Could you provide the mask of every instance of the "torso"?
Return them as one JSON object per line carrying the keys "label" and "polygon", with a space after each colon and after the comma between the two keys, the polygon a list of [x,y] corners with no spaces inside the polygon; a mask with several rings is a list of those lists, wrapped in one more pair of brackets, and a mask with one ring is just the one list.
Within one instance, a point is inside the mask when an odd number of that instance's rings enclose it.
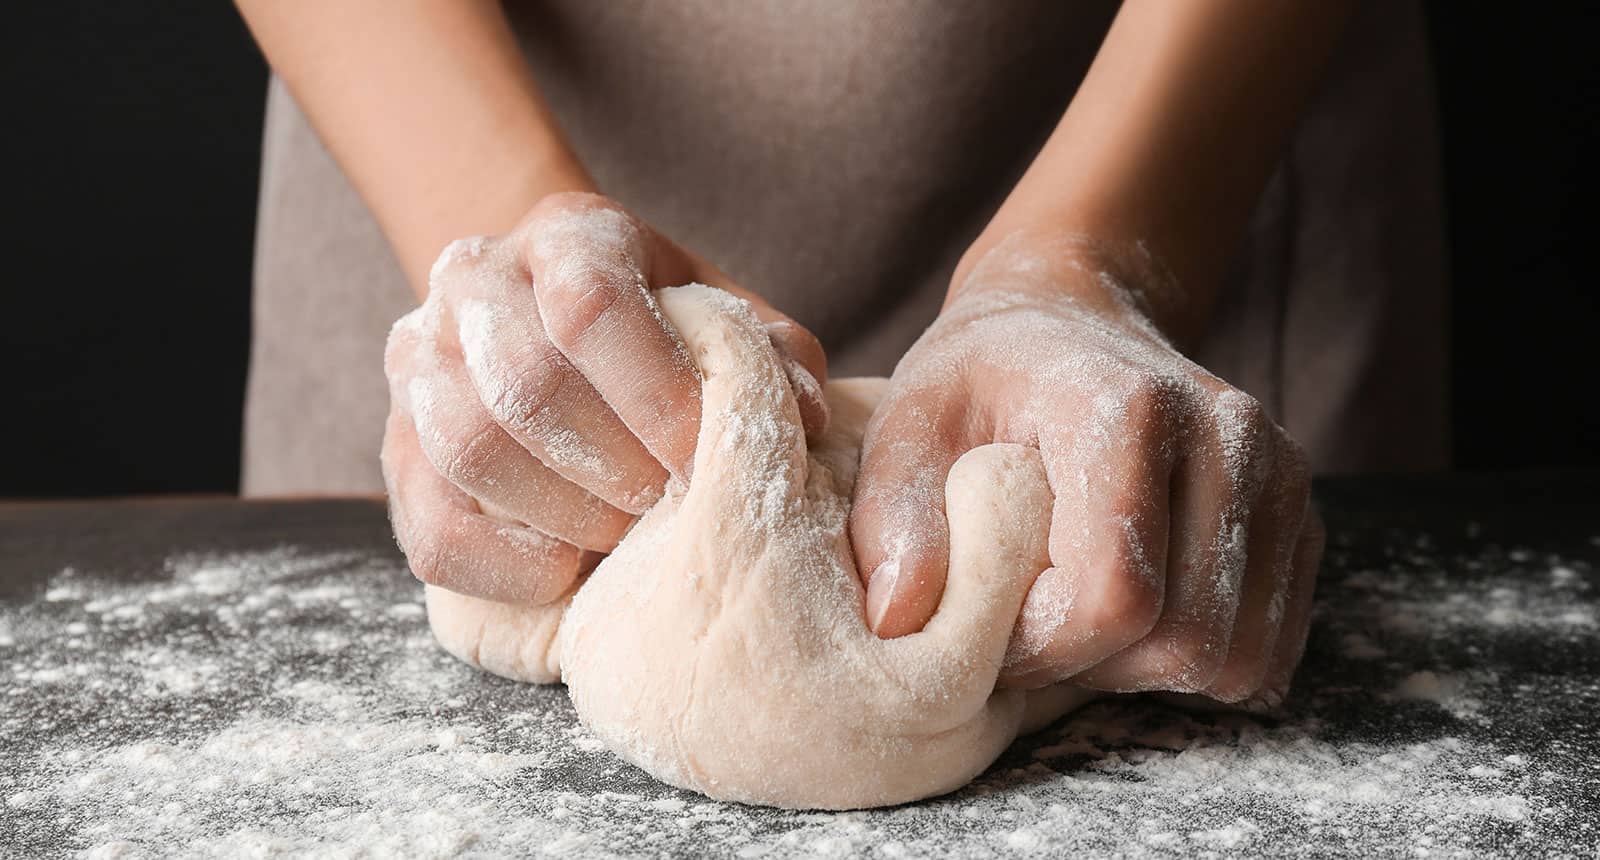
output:
{"label": "torso", "polygon": [[[838,375],[885,374],[937,312],[952,269],[1063,113],[1115,10],[1115,3],[940,3],[894,0],[863,4],[749,2],[603,3],[556,0],[511,9],[532,67],[553,108],[602,190],[807,325],[821,338]],[[1407,4],[1369,4],[1288,157],[1264,196],[1211,336],[1197,351],[1203,364],[1262,399],[1325,469],[1439,465],[1444,454],[1442,276],[1429,93],[1418,11]],[[247,420],[246,493],[380,490],[376,458],[387,397],[380,370],[383,333],[413,300],[375,225],[282,88],[275,83],[269,107],[257,254],[256,332]]]}

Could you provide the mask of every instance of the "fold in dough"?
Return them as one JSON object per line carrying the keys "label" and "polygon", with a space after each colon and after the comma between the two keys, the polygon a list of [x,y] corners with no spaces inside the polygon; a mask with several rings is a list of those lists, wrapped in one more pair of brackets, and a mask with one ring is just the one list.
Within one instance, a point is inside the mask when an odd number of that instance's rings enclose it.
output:
{"label": "fold in dough", "polygon": [[704,410],[692,480],[687,489],[672,488],[568,599],[537,609],[495,604],[429,587],[426,602],[435,636],[450,653],[495,674],[531,682],[565,681],[579,717],[611,750],[667,783],[721,799],[781,807],[843,809],[897,804],[954,790],[978,775],[1022,732],[1042,725],[1084,701],[1087,694],[1061,686],[1033,692],[996,688],[996,680],[1019,606],[1037,574],[1046,567],[1051,497],[1037,452],[1017,445],[988,445],[969,452],[955,464],[946,483],[952,559],[940,607],[924,631],[885,642],[869,631],[846,526],[864,424],[885,387],[882,379],[838,380],[826,388],[833,419],[824,438],[808,452],[796,405],[780,360],[748,304],[721,291],[696,285],[660,291],[656,297],[694,356],[704,379]]}

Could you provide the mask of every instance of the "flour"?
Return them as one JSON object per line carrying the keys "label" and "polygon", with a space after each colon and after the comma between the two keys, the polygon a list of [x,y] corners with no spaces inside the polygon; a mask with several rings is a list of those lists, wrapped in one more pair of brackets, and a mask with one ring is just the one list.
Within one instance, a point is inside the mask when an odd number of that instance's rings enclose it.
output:
{"label": "flour", "polygon": [[1431,702],[1441,706],[1459,718],[1470,719],[1479,714],[1483,703],[1466,692],[1473,688],[1464,676],[1442,674],[1431,671],[1421,671],[1406,676],[1388,694],[1398,700]]}
{"label": "flour", "polygon": [[[973,786],[950,797],[882,811],[832,814],[774,812],[714,802],[664,787],[606,753],[578,724],[562,690],[515,685],[476,673],[438,651],[421,617],[420,590],[393,556],[298,550],[177,555],[154,567],[111,574],[78,565],[44,576],[32,594],[0,609],[0,856],[148,857],[180,850],[192,856],[436,857],[508,855],[595,856],[721,853],[740,857],[1185,856],[1274,854],[1590,856],[1597,841],[1600,740],[1592,733],[1600,686],[1592,673],[1562,673],[1561,659],[1595,661],[1600,631],[1566,614],[1592,612],[1600,582],[1591,558],[1555,557],[1530,549],[1521,563],[1492,548],[1459,557],[1396,542],[1391,563],[1331,551],[1307,666],[1284,719],[1188,711],[1141,699],[1102,702],[1019,744]],[[1496,657],[1531,641],[1553,656],[1519,668]],[[1356,634],[1382,655],[1346,657]],[[1449,708],[1461,696],[1479,701],[1467,720]],[[1448,695],[1395,697],[1401,687]],[[1501,606],[1517,610],[1501,624],[1489,618]],[[1410,612],[1414,625],[1386,623]]]}

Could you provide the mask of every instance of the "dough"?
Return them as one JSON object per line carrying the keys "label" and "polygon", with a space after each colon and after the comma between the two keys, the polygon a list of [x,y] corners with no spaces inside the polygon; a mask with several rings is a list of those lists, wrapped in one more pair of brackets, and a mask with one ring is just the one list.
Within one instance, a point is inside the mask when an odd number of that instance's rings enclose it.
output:
{"label": "dough", "polygon": [[1037,452],[1016,445],[990,445],[971,451],[954,464],[947,485],[952,560],[940,608],[923,632],[885,642],[869,631],[846,526],[863,427],[886,382],[880,379],[839,380],[827,386],[831,428],[809,452],[785,371],[747,303],[710,287],[688,286],[658,292],[658,301],[693,353],[704,377],[704,413],[690,486],[672,487],[564,604],[535,608],[496,604],[429,587],[426,602],[435,636],[449,652],[492,673],[531,682],[565,681],[581,721],[614,752],[667,783],[721,799],[781,807],[842,809],[896,804],[955,790],[984,770],[1021,732],[1042,725],[1087,698],[1079,691],[1061,686],[1033,692],[995,688],[1007,641],[1027,589],[1048,563],[1047,542],[1051,497]]}

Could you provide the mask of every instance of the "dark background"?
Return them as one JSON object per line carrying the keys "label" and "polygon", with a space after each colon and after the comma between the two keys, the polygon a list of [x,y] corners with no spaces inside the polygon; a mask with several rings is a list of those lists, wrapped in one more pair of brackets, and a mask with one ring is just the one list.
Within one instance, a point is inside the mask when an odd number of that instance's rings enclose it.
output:
{"label": "dark background", "polygon": [[[67,40],[38,38],[9,50],[7,80],[21,84],[23,111],[6,125],[30,149],[13,164],[11,254],[0,363],[6,383],[0,427],[0,497],[235,491],[248,338],[250,269],[265,67],[231,4],[211,2],[81,4],[68,22],[29,22],[46,4],[21,4],[9,13],[13,34],[69,33]],[[1600,421],[1591,266],[1594,232],[1597,71],[1586,26],[1551,7],[1441,2],[1428,3],[1442,119],[1453,283],[1454,413],[1457,467],[1478,470],[1600,464]]]}

